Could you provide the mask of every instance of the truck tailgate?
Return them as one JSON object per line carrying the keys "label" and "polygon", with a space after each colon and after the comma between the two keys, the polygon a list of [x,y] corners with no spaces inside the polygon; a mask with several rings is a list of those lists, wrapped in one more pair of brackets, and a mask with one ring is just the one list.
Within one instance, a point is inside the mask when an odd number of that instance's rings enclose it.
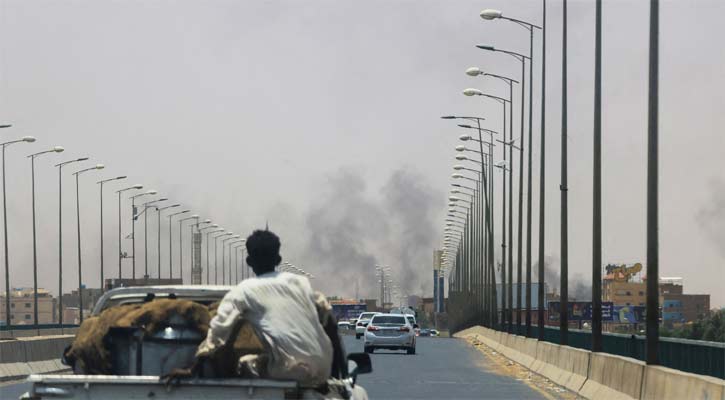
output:
{"label": "truck tailgate", "polygon": [[320,399],[329,398],[312,389],[300,387],[296,382],[278,381],[259,379],[194,379],[184,380],[168,389],[158,376],[121,376],[99,375],[32,375],[26,380],[34,386],[23,398],[28,399],[139,399],[253,399]]}

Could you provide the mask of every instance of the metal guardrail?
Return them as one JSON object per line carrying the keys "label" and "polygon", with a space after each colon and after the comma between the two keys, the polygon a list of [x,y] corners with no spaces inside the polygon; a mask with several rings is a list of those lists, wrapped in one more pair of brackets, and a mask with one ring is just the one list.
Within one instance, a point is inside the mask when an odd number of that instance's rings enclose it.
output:
{"label": "metal guardrail", "polygon": [[[659,352],[660,365],[685,372],[725,379],[725,343],[692,340],[664,337],[660,337]],[[483,318],[475,313],[467,312],[475,302],[479,300],[466,293],[452,291],[449,295],[448,307],[449,321],[449,326],[452,333],[477,325],[481,325]],[[644,361],[646,356],[645,341],[645,336],[610,333],[603,333],[603,352],[632,358]],[[591,350],[591,332],[569,328],[568,333],[568,341],[570,347]],[[544,333],[544,340],[551,343],[560,344],[559,328],[547,326]],[[522,324],[517,331],[515,323],[512,333],[525,337],[525,327],[522,319]],[[530,337],[538,338],[538,326],[532,325]]]}
{"label": "metal guardrail", "polygon": [[[666,367],[692,373],[725,379],[725,343],[712,342],[663,337],[660,338],[659,354],[660,364]],[[603,333],[603,352],[628,357],[645,361],[645,336],[611,333]],[[587,350],[591,350],[591,332],[577,329],[569,329],[568,340],[569,346]],[[546,326],[544,334],[544,341],[559,344],[559,328]],[[514,334],[525,335],[525,326],[520,326],[518,332],[514,324]],[[538,326],[531,326],[531,337],[538,337]]]}

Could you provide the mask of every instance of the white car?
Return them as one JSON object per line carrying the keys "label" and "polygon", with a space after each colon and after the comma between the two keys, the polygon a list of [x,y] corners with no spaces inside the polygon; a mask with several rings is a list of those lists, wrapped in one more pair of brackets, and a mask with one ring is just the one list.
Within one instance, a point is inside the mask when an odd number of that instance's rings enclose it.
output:
{"label": "white car", "polygon": [[362,312],[358,318],[355,327],[356,339],[360,339],[364,334],[367,326],[369,322],[372,317],[378,314],[377,312]]}
{"label": "white car", "polygon": [[364,342],[364,351],[367,353],[373,353],[375,349],[406,350],[407,354],[415,354],[416,348],[416,336],[414,331],[415,325],[411,324],[403,314],[378,314],[373,316],[366,328]]}
{"label": "white car", "polygon": [[415,327],[414,328],[415,335],[418,336],[420,335],[420,329],[418,326],[415,316],[410,314],[405,314],[406,319],[407,319],[411,326]]}

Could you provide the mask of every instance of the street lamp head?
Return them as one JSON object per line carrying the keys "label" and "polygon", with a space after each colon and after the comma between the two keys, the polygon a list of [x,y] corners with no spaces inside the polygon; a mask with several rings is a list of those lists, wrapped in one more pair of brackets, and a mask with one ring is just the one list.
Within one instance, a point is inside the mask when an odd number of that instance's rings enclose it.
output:
{"label": "street lamp head", "polygon": [[441,119],[454,119],[457,117],[449,115],[447,116],[441,116]]}
{"label": "street lamp head", "polygon": [[478,67],[469,67],[465,72],[467,75],[475,77],[476,76],[484,74],[483,70],[482,72]]}
{"label": "street lamp head", "polygon": [[464,141],[468,141],[472,139],[473,138],[469,135],[466,134],[459,136],[459,140]]}
{"label": "street lamp head", "polygon": [[212,222],[212,221],[213,220],[207,219],[203,222],[207,224],[208,224]]}
{"label": "street lamp head", "polygon": [[464,124],[458,124],[459,127],[471,129],[476,129],[471,126],[472,125]]}
{"label": "street lamp head", "polygon": [[61,146],[55,146],[52,151],[57,152],[55,153],[60,153],[64,151],[64,148]]}
{"label": "street lamp head", "polygon": [[461,179],[465,177],[462,174],[458,173],[454,173],[453,175],[452,173],[452,178],[457,179]]}
{"label": "street lamp head", "polygon": [[77,162],[86,161],[90,158],[88,157],[82,157],[80,158],[79,158],[75,160]]}
{"label": "street lamp head", "polygon": [[461,199],[455,196],[449,196],[449,200],[454,202],[458,201],[462,200]]}
{"label": "street lamp head", "polygon": [[194,214],[189,218],[199,218],[199,215],[198,214]]}
{"label": "street lamp head", "polygon": [[486,9],[482,11],[481,10],[480,17],[486,20],[491,20],[499,18],[503,17],[502,16],[502,12],[498,10],[490,9]]}
{"label": "street lamp head", "polygon": [[103,164],[96,164],[95,169],[100,170],[105,168],[105,165]]}
{"label": "street lamp head", "polygon": [[136,184],[131,187],[134,189],[142,189],[143,187],[144,186],[140,184]]}
{"label": "street lamp head", "polygon": [[233,238],[241,238],[241,235],[234,235]]}
{"label": "street lamp head", "polygon": [[459,154],[454,157],[458,160],[461,161],[469,160],[467,156],[462,154]]}
{"label": "street lamp head", "polygon": [[36,138],[32,136],[23,136],[21,140],[28,143],[32,143],[36,141]]}
{"label": "street lamp head", "polygon": [[480,90],[473,88],[468,88],[463,91],[463,93],[464,95],[469,96],[479,95],[483,95],[483,94]]}
{"label": "street lamp head", "polygon": [[211,227],[214,228],[218,228],[219,227],[218,224],[212,224]]}
{"label": "street lamp head", "polygon": [[455,165],[454,164],[453,169],[459,171],[457,170],[462,170],[466,168],[462,165]]}
{"label": "street lamp head", "polygon": [[148,195],[153,195],[157,194],[157,191],[155,190],[150,190],[145,193]]}
{"label": "street lamp head", "polygon": [[167,198],[161,198],[155,201],[159,202],[166,201],[169,199]]}
{"label": "street lamp head", "polygon": [[459,152],[463,152],[463,151],[467,150],[465,146],[461,145],[459,145],[455,147],[455,150]]}
{"label": "street lamp head", "polygon": [[127,176],[119,176],[115,178],[117,180],[121,180],[127,178]]}
{"label": "street lamp head", "polygon": [[486,45],[476,45],[477,48],[491,51],[495,51],[495,47],[494,46]]}

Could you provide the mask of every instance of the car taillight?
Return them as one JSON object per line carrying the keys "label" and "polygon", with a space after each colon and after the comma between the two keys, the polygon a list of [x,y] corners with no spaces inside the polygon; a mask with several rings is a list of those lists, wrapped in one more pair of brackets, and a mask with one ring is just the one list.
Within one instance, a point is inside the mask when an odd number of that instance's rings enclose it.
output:
{"label": "car taillight", "polygon": [[408,332],[411,330],[407,327],[404,326],[399,329],[399,330],[403,332]]}
{"label": "car taillight", "polygon": [[378,331],[379,329],[378,327],[370,325],[370,326],[367,327],[367,331]]}

